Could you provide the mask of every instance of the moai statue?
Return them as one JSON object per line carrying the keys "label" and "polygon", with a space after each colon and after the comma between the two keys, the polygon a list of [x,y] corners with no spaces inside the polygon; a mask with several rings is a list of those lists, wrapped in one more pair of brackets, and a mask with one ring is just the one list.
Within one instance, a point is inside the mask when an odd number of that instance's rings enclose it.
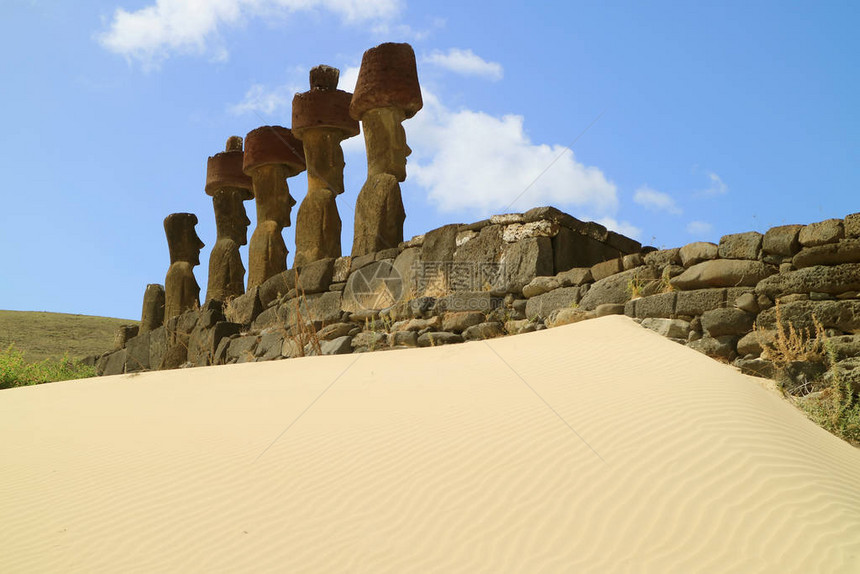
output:
{"label": "moai statue", "polygon": [[287,249],[282,236],[282,229],[291,225],[290,215],[292,207],[296,202],[290,195],[286,179],[305,171],[305,161],[302,143],[294,137],[289,129],[278,126],[263,126],[248,133],[246,137],[243,168],[245,174],[252,178],[252,187],[257,209],[257,225],[249,244],[249,269],[248,290],[261,284],[271,277],[286,270]]}
{"label": "moai statue", "polygon": [[148,284],[146,288],[144,296],[140,329],[140,333],[144,333],[156,329],[164,324],[165,296],[165,290],[163,286],[159,284]]}
{"label": "moai statue", "polygon": [[245,292],[244,283],[245,270],[239,250],[241,245],[247,244],[247,229],[250,224],[243,202],[253,198],[251,193],[252,181],[243,171],[242,137],[232,136],[227,140],[226,151],[208,158],[205,192],[213,198],[217,234],[217,238],[210,255],[206,301],[213,300],[223,301],[241,295]]}
{"label": "moai statue", "polygon": [[399,183],[406,179],[406,157],[412,152],[407,145],[402,121],[414,116],[423,106],[414,53],[410,45],[403,43],[386,43],[370,49],[364,53],[354,95],[350,107],[350,115],[362,123],[367,149],[368,177],[358,196],[355,207],[354,237],[352,255],[358,256],[397,246],[403,239],[403,226],[405,215]]}
{"label": "moai statue", "polygon": [[164,226],[167,238],[171,263],[165,279],[165,302],[164,315],[165,323],[170,319],[198,306],[200,289],[193,273],[193,267],[200,264],[199,255],[204,245],[194,230],[198,220],[194,214],[188,213],[176,213],[165,217]]}
{"label": "moai statue", "polygon": [[341,222],[335,200],[336,196],[344,192],[344,159],[341,141],[359,134],[359,122],[350,117],[349,110],[352,94],[338,89],[339,69],[322,65],[310,70],[310,91],[296,94],[293,100],[292,117],[292,133],[303,142],[305,158],[308,172],[308,191],[298,210],[296,225],[296,252],[294,266],[300,266],[323,258],[336,258],[341,256]]}

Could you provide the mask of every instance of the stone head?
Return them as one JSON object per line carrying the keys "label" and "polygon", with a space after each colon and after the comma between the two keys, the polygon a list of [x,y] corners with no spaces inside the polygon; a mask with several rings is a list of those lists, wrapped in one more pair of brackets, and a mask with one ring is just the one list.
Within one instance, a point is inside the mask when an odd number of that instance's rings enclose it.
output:
{"label": "stone head", "polygon": [[405,115],[402,109],[393,107],[388,107],[367,111],[362,117],[367,152],[368,172],[372,175],[383,173],[394,175],[398,182],[403,182],[406,178],[406,171],[407,157],[411,154],[411,150],[407,144],[405,131],[402,125]]}
{"label": "stone head", "polygon": [[186,262],[196,265],[200,264],[199,255],[201,250],[205,245],[197,235],[195,227],[198,222],[196,215],[189,213],[175,213],[166,217],[164,221],[164,227],[168,243],[171,263]]}
{"label": "stone head", "polygon": [[219,238],[226,237],[233,239],[239,245],[247,245],[247,229],[251,222],[247,216],[243,201],[244,196],[241,190],[227,188],[216,191],[213,197],[213,204],[215,213],[216,225]]}

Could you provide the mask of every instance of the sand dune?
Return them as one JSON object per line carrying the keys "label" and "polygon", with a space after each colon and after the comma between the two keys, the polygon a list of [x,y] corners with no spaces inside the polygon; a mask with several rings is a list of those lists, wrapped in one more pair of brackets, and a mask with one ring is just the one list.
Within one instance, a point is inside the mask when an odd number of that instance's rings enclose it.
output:
{"label": "sand dune", "polygon": [[0,391],[0,523],[3,527],[0,572],[860,572],[860,452],[822,430],[754,380],[617,316],[535,333],[454,346],[140,374]]}

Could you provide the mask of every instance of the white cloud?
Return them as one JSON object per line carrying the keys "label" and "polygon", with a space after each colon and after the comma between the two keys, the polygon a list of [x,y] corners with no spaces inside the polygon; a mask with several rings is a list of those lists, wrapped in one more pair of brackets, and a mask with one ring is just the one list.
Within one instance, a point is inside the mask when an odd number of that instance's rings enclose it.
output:
{"label": "white cloud", "polygon": [[422,60],[423,61],[465,76],[480,76],[496,81],[503,78],[503,69],[501,64],[484,60],[469,49],[452,48],[446,53],[436,50]]}
{"label": "white cloud", "polygon": [[[343,22],[351,23],[385,22],[395,17],[400,10],[401,0],[155,0],[155,4],[130,12],[120,8],[115,11],[108,30],[96,36],[102,46],[109,50],[140,62],[146,67],[154,67],[173,53],[203,53],[210,49],[210,44],[224,25],[235,25],[254,16],[270,16],[274,13],[289,14],[301,11],[324,10],[339,16]],[[222,60],[227,56],[224,47],[215,47],[216,59]]]}
{"label": "white cloud", "polygon": [[710,187],[707,189],[702,191],[702,194],[712,196],[723,195],[728,192],[728,187],[716,173],[708,171],[707,176],[710,182]]}
{"label": "white cloud", "polygon": [[633,198],[634,202],[652,211],[665,211],[669,213],[677,215],[683,212],[676,204],[673,198],[665,193],[657,191],[647,186],[640,186],[634,193]]}
{"label": "white cloud", "polygon": [[409,183],[416,183],[427,190],[429,199],[441,211],[472,209],[487,212],[547,204],[576,207],[580,216],[604,217],[614,215],[618,207],[616,186],[606,178],[600,169],[577,162],[573,152],[560,145],[534,144],[524,131],[524,117],[516,115],[497,117],[479,111],[465,110],[451,111],[433,93],[423,90],[425,108],[405,124],[409,144],[413,151],[408,167]]}
{"label": "white cloud", "polygon": [[264,85],[254,84],[247,91],[242,102],[229,106],[228,110],[235,115],[240,115],[248,113],[253,113],[265,115],[271,115],[284,110],[290,111],[294,94],[300,90],[293,86],[280,86],[273,89],[267,89]]}
{"label": "white cloud", "polygon": [[713,226],[709,223],[702,221],[695,220],[688,223],[686,227],[687,232],[693,235],[699,236],[703,236],[708,234],[712,232]]}

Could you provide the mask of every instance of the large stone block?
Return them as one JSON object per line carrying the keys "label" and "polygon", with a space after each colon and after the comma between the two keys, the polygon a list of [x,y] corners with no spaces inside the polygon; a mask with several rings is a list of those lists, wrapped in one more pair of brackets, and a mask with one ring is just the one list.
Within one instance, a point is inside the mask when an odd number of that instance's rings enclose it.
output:
{"label": "large stone block", "polygon": [[797,253],[800,248],[798,237],[803,225],[785,225],[783,226],[773,227],[766,232],[763,238],[762,247],[764,253],[778,256],[789,257]]}
{"label": "large stone block", "polygon": [[701,324],[704,331],[712,337],[717,337],[725,335],[743,335],[751,331],[755,320],[755,315],[746,312],[736,308],[727,307],[707,311],[701,315]]}
{"label": "large stone block", "polygon": [[694,317],[702,314],[707,311],[723,307],[726,305],[726,296],[727,290],[723,288],[718,288],[714,289],[703,289],[678,292],[676,298],[675,314],[680,315]]}
{"label": "large stone block", "polygon": [[860,333],[860,300],[844,300],[840,301],[800,301],[778,305],[759,313],[756,322],[758,328],[772,330],[777,328],[777,309],[783,325],[787,330],[789,324],[794,325],[795,329],[808,330],[813,333],[815,328],[813,316],[826,328],[836,329],[847,333],[856,334]]}
{"label": "large stone block", "polygon": [[126,372],[134,372],[147,370],[151,369],[150,354],[151,341],[150,334],[154,331],[150,330],[135,337],[129,340],[126,345],[127,354],[126,363]]}
{"label": "large stone block", "polygon": [[696,264],[706,261],[718,258],[718,245],[708,242],[694,242],[681,247],[679,251],[679,256],[683,267],[688,268]]}
{"label": "large stone block", "polygon": [[123,348],[123,349],[116,350],[109,354],[104,362],[104,366],[102,372],[102,376],[109,376],[123,374],[125,370],[127,355],[127,349]]}
{"label": "large stone block", "polygon": [[808,294],[812,292],[834,294],[860,290],[860,264],[852,263],[833,266],[813,266],[768,277],[757,284],[755,293],[766,295],[772,299],[791,294]]}
{"label": "large stone block", "polygon": [[556,236],[552,238],[554,273],[563,272],[575,267],[589,267],[597,263],[622,256],[622,252],[599,241],[594,238],[562,226]]}
{"label": "large stone block", "polygon": [[274,360],[281,356],[284,340],[284,336],[279,333],[268,333],[261,336],[253,352],[255,358],[262,361]]}
{"label": "large stone block", "polygon": [[238,337],[231,339],[226,354],[228,362],[253,362],[254,358],[254,352],[260,337],[253,335],[247,335],[242,337]]}
{"label": "large stone block", "polygon": [[300,267],[296,272],[296,289],[301,293],[308,295],[327,291],[333,277],[335,259],[331,258],[325,258],[308,263]]}
{"label": "large stone block", "polygon": [[[619,273],[593,283],[579,303],[582,308],[589,311],[596,309],[599,305],[608,303],[623,304],[630,300],[632,296],[631,284],[635,280],[646,280],[657,279],[652,269],[645,267]],[[652,274],[646,277],[647,272]]]}
{"label": "large stone block", "polygon": [[667,338],[680,339],[686,339],[690,332],[690,323],[686,321],[678,319],[660,318],[645,318],[641,323],[642,327],[649,329]]}
{"label": "large stone block", "polygon": [[717,259],[696,264],[670,280],[670,284],[676,289],[687,290],[716,287],[754,286],[760,281],[776,273],[776,268],[759,261]]}
{"label": "large stone block", "polygon": [[332,292],[328,292],[298,297],[285,301],[279,308],[284,319],[284,323],[288,331],[293,329],[300,324],[329,325],[340,321],[342,314],[342,296],[340,292]]}
{"label": "large stone block", "polygon": [[719,257],[725,259],[733,259],[756,260],[759,258],[761,250],[763,237],[760,233],[752,231],[750,232],[726,235],[721,238],[719,243],[718,250]]}
{"label": "large stone block", "polygon": [[449,262],[453,261],[454,254],[456,247],[456,237],[461,224],[449,224],[425,233],[421,256],[423,261],[434,262]]}
{"label": "large stone block", "polygon": [[342,309],[351,312],[386,309],[395,305],[404,298],[410,287],[405,285],[402,277],[393,264],[384,260],[371,263],[352,273],[343,291],[342,302]]}
{"label": "large stone block", "polygon": [[612,231],[608,231],[606,240],[606,244],[610,247],[618,250],[624,254],[629,254],[638,253],[641,249],[641,243],[633,239]]}
{"label": "large stone block", "polygon": [[792,263],[797,269],[818,265],[836,265],[846,263],[853,263],[860,262],[860,239],[847,239],[839,242],[804,248],[793,257]]}
{"label": "large stone block", "polygon": [[488,284],[494,288],[503,288],[504,277],[499,263],[505,243],[502,238],[503,226],[497,225],[491,225],[482,228],[477,236],[458,246],[454,254],[454,264],[450,271],[451,275],[449,283],[453,290],[475,291]]}
{"label": "large stone block", "polygon": [[150,365],[151,369],[155,370],[164,368],[163,361],[167,351],[168,343],[168,339],[166,327],[162,326],[152,330],[149,332],[150,338]]}
{"label": "large stone block", "polygon": [[295,289],[296,283],[296,276],[295,269],[289,269],[271,277],[260,286],[259,295],[260,301],[264,309],[268,307],[273,301]]}
{"label": "large stone block", "polygon": [[553,275],[553,256],[551,240],[547,237],[533,237],[506,246],[503,251],[501,259],[505,281],[504,290],[508,292],[521,292],[523,287],[537,276]]}
{"label": "large stone block", "polygon": [[256,286],[247,292],[229,301],[226,305],[225,312],[225,316],[228,321],[248,326],[250,326],[263,310],[259,295],[260,286]]}
{"label": "large stone block", "polygon": [[591,266],[591,274],[594,281],[597,281],[624,271],[623,260],[620,258],[614,258]]}
{"label": "large stone block", "polygon": [[395,259],[393,263],[393,267],[402,282],[402,298],[410,298],[418,295],[419,282],[421,270],[421,248],[411,247],[403,250]]}
{"label": "large stone block", "polygon": [[645,263],[650,266],[655,267],[660,270],[670,265],[681,265],[680,248],[671,248],[673,249],[654,250],[645,254],[644,259]]}
{"label": "large stone block", "polygon": [[645,319],[646,318],[671,318],[676,314],[675,309],[677,296],[677,292],[668,292],[635,299],[628,302],[625,306],[625,314],[632,317]]}
{"label": "large stone block", "polygon": [[733,361],[737,356],[736,349],[737,337],[729,335],[715,337],[705,336],[688,344],[687,346],[710,357],[727,361]]}
{"label": "large stone block", "polygon": [[[522,293],[525,298],[530,298],[556,289],[563,286],[557,277],[537,277],[523,288]],[[569,284],[565,286],[570,286]]]}
{"label": "large stone block", "polygon": [[802,246],[807,247],[835,243],[844,237],[844,228],[842,220],[838,219],[832,219],[814,223],[805,226],[799,233],[799,241]]}
{"label": "large stone block", "polygon": [[538,317],[547,318],[552,311],[563,308],[569,308],[579,303],[580,298],[579,287],[570,287],[560,288],[531,298],[527,301],[525,313],[527,318],[531,318]]}

